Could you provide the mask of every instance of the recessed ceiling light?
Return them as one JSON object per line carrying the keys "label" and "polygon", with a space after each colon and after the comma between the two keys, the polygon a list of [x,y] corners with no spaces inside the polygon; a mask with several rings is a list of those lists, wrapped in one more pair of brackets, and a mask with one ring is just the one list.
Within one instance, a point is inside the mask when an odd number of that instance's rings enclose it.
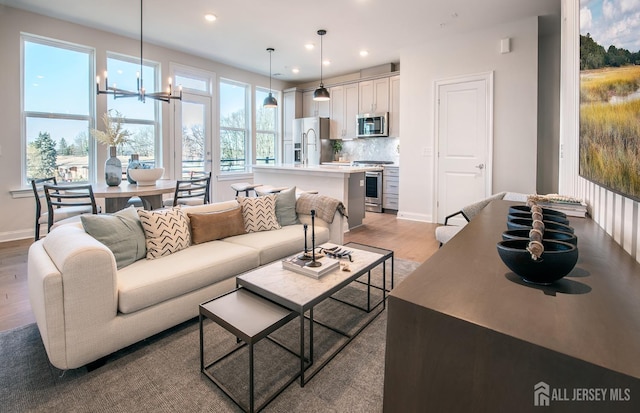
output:
{"label": "recessed ceiling light", "polygon": [[315,46],[313,43],[307,43],[306,45],[305,43],[305,48],[308,50],[313,50]]}
{"label": "recessed ceiling light", "polygon": [[216,20],[217,18],[214,14],[208,13],[210,14],[205,14],[205,16],[204,16],[207,21],[212,22]]}
{"label": "recessed ceiling light", "polygon": [[365,57],[368,56],[369,52],[366,50],[361,50],[359,53],[361,57]]}
{"label": "recessed ceiling light", "polygon": [[296,67],[295,67],[291,69],[292,73],[296,74],[300,72],[300,69]]}
{"label": "recessed ceiling light", "polygon": [[323,63],[323,65],[327,66],[331,64],[330,60],[325,60],[321,63]]}

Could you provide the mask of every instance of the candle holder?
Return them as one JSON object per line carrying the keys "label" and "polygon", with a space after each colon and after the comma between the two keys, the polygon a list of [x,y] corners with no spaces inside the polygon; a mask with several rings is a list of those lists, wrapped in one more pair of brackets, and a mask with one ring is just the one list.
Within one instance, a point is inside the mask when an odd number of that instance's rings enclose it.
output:
{"label": "candle holder", "polygon": [[312,259],[312,255],[308,253],[307,240],[307,231],[308,225],[304,223],[303,227],[304,231],[304,249],[303,253],[297,256],[297,259],[304,261],[308,261]]}
{"label": "candle holder", "polygon": [[306,264],[306,266],[311,267],[317,267],[322,266],[322,262],[316,261],[315,250],[315,210],[311,210],[311,214],[312,236],[312,257],[311,261]]}

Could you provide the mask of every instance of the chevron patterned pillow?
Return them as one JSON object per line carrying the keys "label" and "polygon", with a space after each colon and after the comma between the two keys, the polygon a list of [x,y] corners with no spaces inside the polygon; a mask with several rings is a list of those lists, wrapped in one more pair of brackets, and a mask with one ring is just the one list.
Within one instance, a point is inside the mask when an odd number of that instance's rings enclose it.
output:
{"label": "chevron patterned pillow", "polygon": [[185,213],[179,208],[166,209],[151,211],[140,209],[137,210],[145,235],[147,252],[146,259],[154,259],[162,257],[186,248],[190,245],[190,235],[188,222]]}
{"label": "chevron patterned pillow", "polygon": [[276,199],[276,194],[256,197],[239,197],[238,200],[242,208],[242,213],[246,232],[253,232],[266,231],[280,229],[281,227],[277,220],[275,209]]}

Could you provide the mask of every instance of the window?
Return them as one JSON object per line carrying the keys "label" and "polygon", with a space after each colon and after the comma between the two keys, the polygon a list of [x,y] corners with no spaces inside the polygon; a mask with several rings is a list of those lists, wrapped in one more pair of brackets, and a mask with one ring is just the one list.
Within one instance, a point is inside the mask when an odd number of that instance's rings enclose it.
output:
{"label": "window", "polygon": [[21,38],[22,46],[22,70],[24,143],[23,160],[23,176],[27,185],[31,179],[53,176],[60,182],[76,182],[89,181],[91,177],[91,162],[92,154],[89,131],[92,126],[93,98],[95,84],[92,79],[94,54],[93,49],[24,34]]}
{"label": "window", "polygon": [[[266,164],[275,163],[277,150],[277,108],[264,108],[263,103],[269,92],[268,89],[256,88],[256,164]],[[279,100],[278,94],[274,93],[277,100]]]}
{"label": "window", "polygon": [[237,172],[244,172],[249,164],[250,158],[249,145],[251,136],[248,123],[249,117],[248,92],[249,88],[247,85],[227,80],[221,80],[219,89],[220,97],[220,170],[222,173]]}
{"label": "window", "polygon": [[[107,97],[107,109],[113,111],[112,116],[116,110],[124,117],[123,127],[131,133],[127,143],[118,148],[118,156],[122,162],[123,168],[127,167],[131,154],[138,154],[140,162],[152,166],[161,166],[161,155],[159,109],[159,101],[152,99],[147,99],[144,103],[135,98],[121,98],[115,99],[111,96]],[[114,54],[107,54],[107,68],[109,83],[111,85],[115,84],[118,88],[133,91],[138,89],[137,81],[140,70],[140,60]],[[148,93],[156,91],[159,77],[159,70],[158,65],[144,62],[142,76],[144,86]]]}

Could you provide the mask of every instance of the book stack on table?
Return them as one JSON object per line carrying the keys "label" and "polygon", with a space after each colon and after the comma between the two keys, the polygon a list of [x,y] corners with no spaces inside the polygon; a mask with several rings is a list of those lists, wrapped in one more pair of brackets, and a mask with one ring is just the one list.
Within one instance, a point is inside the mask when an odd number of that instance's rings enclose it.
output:
{"label": "book stack on table", "polygon": [[557,211],[562,212],[571,217],[585,217],[587,212],[587,204],[578,199],[566,196],[555,194],[549,194],[547,195],[540,195],[530,196],[529,199],[534,199],[539,206]]}
{"label": "book stack on table", "polygon": [[320,254],[316,254],[316,261],[320,262],[323,265],[316,267],[310,267],[305,265],[311,261],[299,259],[297,255],[283,259],[282,264],[283,268],[297,273],[312,277],[317,279],[339,267],[339,260],[330,258]]}

